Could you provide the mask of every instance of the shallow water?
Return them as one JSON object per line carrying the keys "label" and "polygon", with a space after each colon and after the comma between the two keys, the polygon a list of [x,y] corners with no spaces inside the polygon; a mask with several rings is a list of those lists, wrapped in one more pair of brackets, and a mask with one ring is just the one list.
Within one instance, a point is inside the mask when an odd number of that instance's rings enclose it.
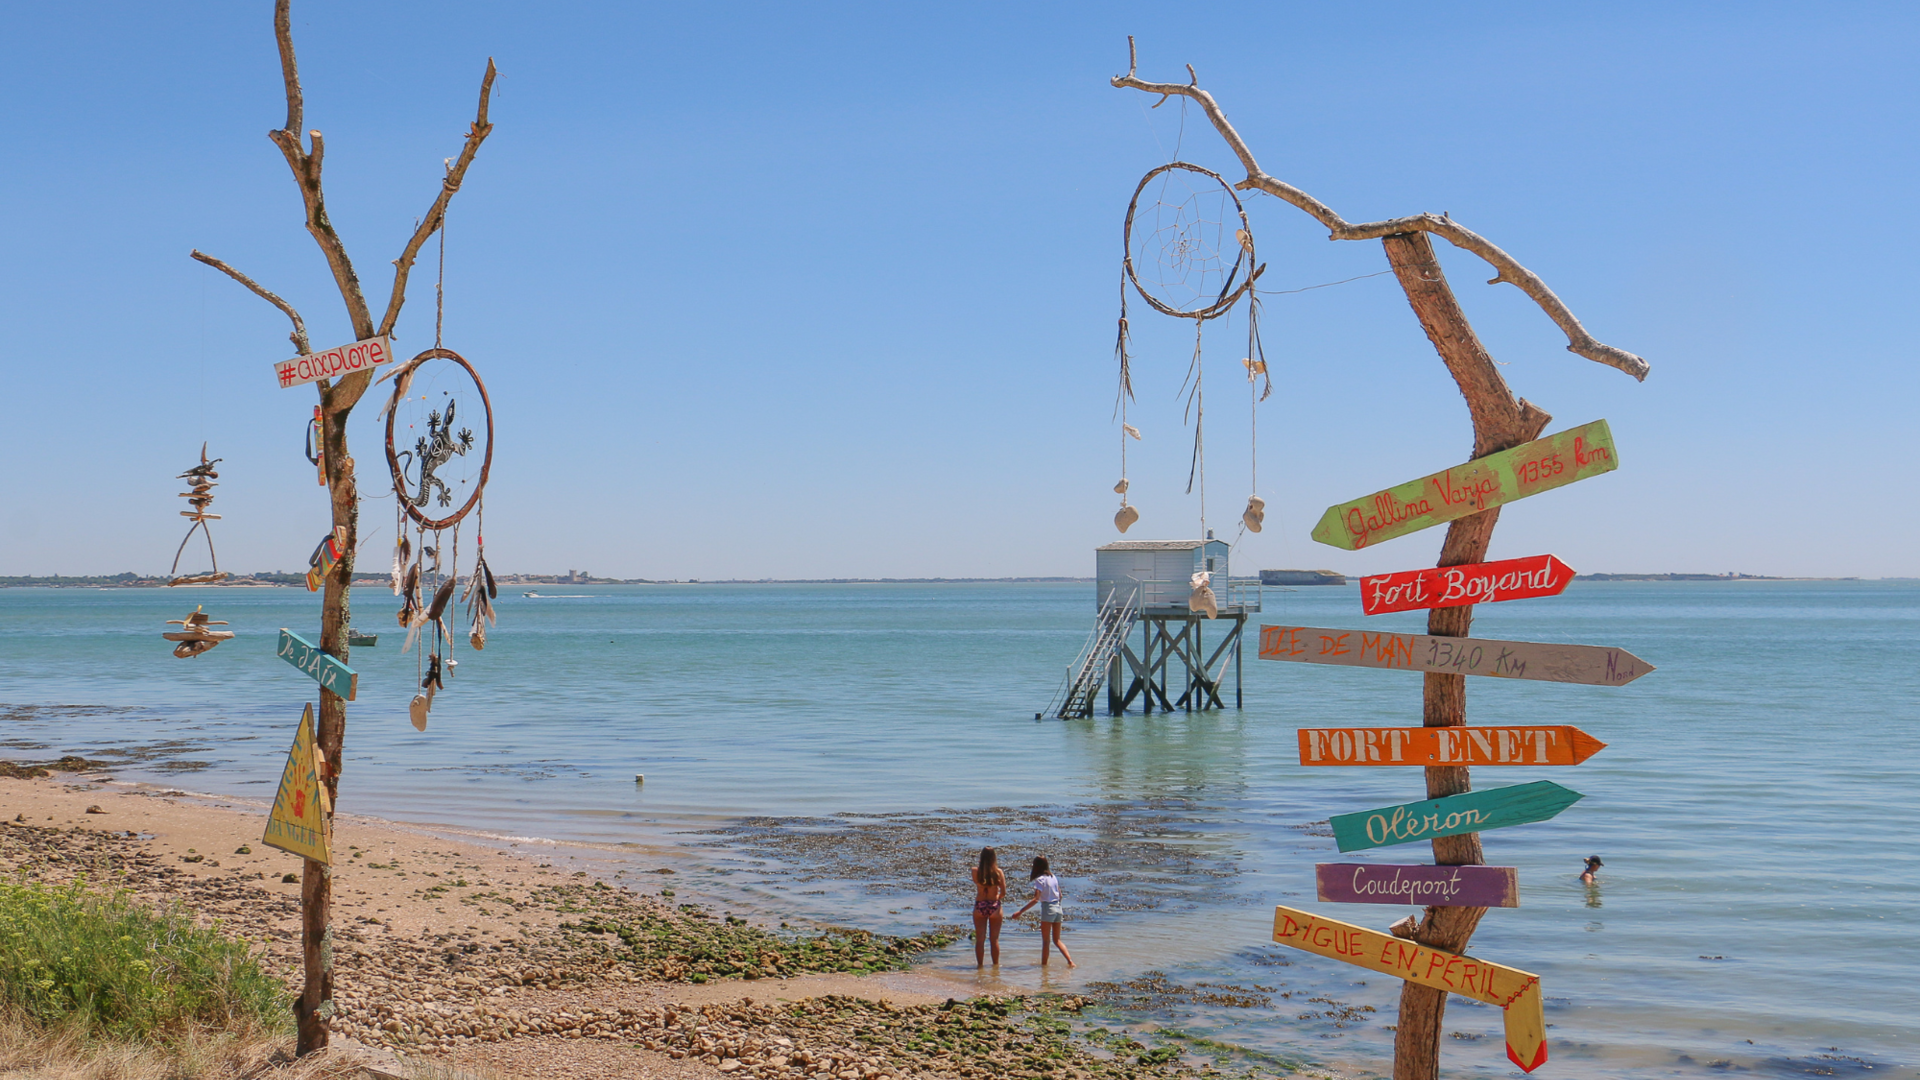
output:
{"label": "shallow water", "polygon": [[[1409,673],[1256,662],[1249,640],[1244,710],[1061,723],[1033,721],[1092,622],[1092,584],[567,586],[572,598],[501,597],[501,624],[481,654],[467,648],[423,735],[405,720],[416,656],[400,654],[390,595],[359,590],[360,627],[382,633],[380,646],[354,651],[360,699],[350,706],[342,810],[490,832],[606,845],[675,843],[682,872],[740,909],[899,930],[965,919],[965,857],[982,842],[1002,845],[1010,869],[1038,851],[1054,855],[1074,918],[1065,940],[1081,967],[1040,973],[1034,932],[1009,923],[998,987],[1066,989],[1158,970],[1189,993],[1141,997],[1152,1019],[1283,1057],[1386,1070],[1397,982],[1270,944],[1272,904],[1285,902],[1379,928],[1411,908],[1315,903],[1311,864],[1340,858],[1320,822],[1328,816],[1421,797],[1418,769],[1301,769],[1292,732],[1297,726],[1418,724],[1420,679]],[[1469,714],[1477,722],[1573,723],[1611,745],[1579,768],[1476,769],[1478,786],[1551,778],[1587,796],[1553,821],[1486,833],[1488,861],[1519,867],[1523,906],[1489,913],[1473,941],[1476,954],[1541,974],[1548,999],[1552,1075],[1654,1077],[1744,1071],[1763,1076],[1915,1076],[1920,950],[1913,935],[1920,821],[1920,582],[1575,583],[1563,597],[1479,607],[1476,636],[1625,646],[1660,669],[1622,689],[1470,679]],[[0,757],[129,752],[117,776],[254,799],[268,796],[311,681],[273,656],[277,627],[315,628],[318,600],[299,590],[0,590]],[[1417,614],[1362,619],[1352,587],[1267,591],[1266,622],[1418,630]],[[1450,1074],[1514,1074],[1501,1052],[1498,1010],[1452,998],[1444,1060]],[[157,634],[199,602],[240,636],[198,660],[175,661]],[[933,975],[975,985],[970,945],[937,957]],[[658,865],[657,857],[610,849],[608,872]],[[1598,890],[1574,881],[1588,853],[1607,860]],[[1425,844],[1347,857],[1423,862]]]}

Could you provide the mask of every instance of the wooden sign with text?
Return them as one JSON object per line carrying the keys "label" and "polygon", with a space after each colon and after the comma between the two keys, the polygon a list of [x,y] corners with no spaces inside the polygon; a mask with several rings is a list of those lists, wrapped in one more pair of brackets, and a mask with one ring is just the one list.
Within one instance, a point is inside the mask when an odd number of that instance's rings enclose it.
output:
{"label": "wooden sign with text", "polygon": [[1607,422],[1600,420],[1514,447],[1350,502],[1329,507],[1311,533],[1314,540],[1348,550],[1355,550],[1616,469],[1618,462]]}
{"label": "wooden sign with text", "polygon": [[394,358],[389,337],[375,337],[317,353],[273,363],[274,373],[280,387],[286,388],[316,381],[323,378],[335,378],[361,371],[371,371],[375,366],[391,362]]}
{"label": "wooden sign with text", "polygon": [[310,702],[304,709],[283,772],[263,837],[263,843],[321,863],[331,864],[330,835],[331,808],[322,778],[323,759],[315,741],[313,708]]}
{"label": "wooden sign with text", "polygon": [[1625,650],[1616,648],[1304,627],[1262,625],[1259,652],[1260,659],[1613,686],[1625,685],[1655,668]]}
{"label": "wooden sign with text", "polygon": [[1576,573],[1550,554],[1502,561],[1431,568],[1363,577],[1360,584],[1363,613],[1369,615],[1411,610],[1439,608],[1560,595]]}
{"label": "wooden sign with text", "polygon": [[1517,868],[1474,865],[1460,866],[1409,864],[1336,863],[1316,865],[1317,897],[1324,902],[1480,907],[1518,907]]}
{"label": "wooden sign with text", "polygon": [[1550,820],[1584,796],[1547,780],[1530,783],[1475,791],[1412,803],[1330,817],[1330,823],[1339,850],[1343,853]]}
{"label": "wooden sign with text", "polygon": [[1542,998],[1538,975],[1468,956],[1436,949],[1366,928],[1282,906],[1276,906],[1273,941],[1411,982],[1467,997],[1503,1008],[1507,1057],[1523,1071],[1530,1072],[1548,1060]]}
{"label": "wooden sign with text", "polygon": [[282,627],[277,655],[308,675],[322,686],[349,701],[354,700],[357,689],[357,672],[331,655],[325,653],[299,636]]}
{"label": "wooden sign with text", "polygon": [[1304,766],[1578,765],[1607,745],[1575,727],[1555,724],[1551,726],[1482,726],[1358,728],[1299,728],[1299,763]]}

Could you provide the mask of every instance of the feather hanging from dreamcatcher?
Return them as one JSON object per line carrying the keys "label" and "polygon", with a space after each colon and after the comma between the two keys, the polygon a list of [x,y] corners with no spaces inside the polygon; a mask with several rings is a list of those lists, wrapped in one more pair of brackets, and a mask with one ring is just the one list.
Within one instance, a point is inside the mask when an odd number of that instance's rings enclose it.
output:
{"label": "feather hanging from dreamcatcher", "polygon": [[469,642],[475,650],[482,650],[485,646],[487,625],[498,625],[492,601],[497,597],[497,587],[483,553],[477,556],[475,570],[470,576],[465,599],[470,623]]}

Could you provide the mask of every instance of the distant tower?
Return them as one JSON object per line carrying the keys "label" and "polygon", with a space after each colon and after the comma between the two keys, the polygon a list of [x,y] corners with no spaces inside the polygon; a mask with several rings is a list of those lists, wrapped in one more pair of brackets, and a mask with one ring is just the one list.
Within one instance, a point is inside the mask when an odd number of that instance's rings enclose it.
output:
{"label": "distant tower", "polygon": [[[1229,543],[1211,538],[1179,541],[1117,541],[1096,549],[1097,622],[1049,712],[1062,720],[1091,717],[1097,691],[1106,684],[1109,715],[1120,715],[1138,699],[1143,712],[1223,708],[1223,686],[1228,663],[1233,666],[1235,707],[1242,707],[1241,655],[1243,630],[1249,615],[1261,611],[1261,593],[1257,583],[1233,583],[1229,577]],[[1193,574],[1209,572],[1219,615],[1214,621],[1190,607]],[[1224,633],[1210,649],[1202,639],[1207,622],[1217,622]],[[1130,638],[1136,624],[1143,630],[1137,653]]]}

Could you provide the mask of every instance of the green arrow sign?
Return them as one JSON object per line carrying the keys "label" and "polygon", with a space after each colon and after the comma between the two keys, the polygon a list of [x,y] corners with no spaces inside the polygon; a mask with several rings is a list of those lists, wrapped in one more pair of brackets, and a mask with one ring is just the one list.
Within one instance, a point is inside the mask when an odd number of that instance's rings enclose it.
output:
{"label": "green arrow sign", "polygon": [[287,629],[281,628],[277,655],[311,677],[324,688],[349,701],[354,700],[357,689],[357,674],[353,669]]}
{"label": "green arrow sign", "polygon": [[1616,469],[1617,456],[1607,423],[1600,420],[1500,452],[1328,509],[1312,532],[1313,540],[1352,551]]}
{"label": "green arrow sign", "polygon": [[1551,819],[1584,796],[1547,780],[1473,792],[1333,817],[1330,822],[1341,853],[1387,846]]}

